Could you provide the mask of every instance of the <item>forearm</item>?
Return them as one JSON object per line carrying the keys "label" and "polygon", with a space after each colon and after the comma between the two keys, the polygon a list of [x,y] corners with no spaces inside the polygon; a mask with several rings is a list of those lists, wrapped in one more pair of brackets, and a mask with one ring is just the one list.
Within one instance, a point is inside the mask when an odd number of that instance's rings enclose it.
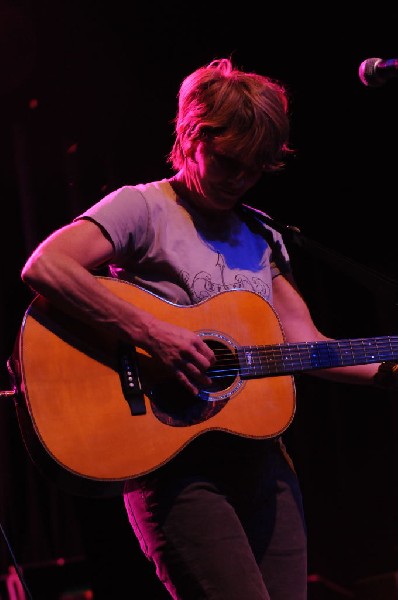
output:
{"label": "forearm", "polygon": [[28,261],[22,272],[22,280],[36,292],[42,295],[60,309],[77,318],[124,341],[146,348],[149,337],[149,332],[153,330],[155,317],[143,310],[138,308],[121,298],[117,296],[104,286],[100,282],[90,271],[71,258],[63,254],[52,253],[51,256],[38,256]]}
{"label": "forearm", "polygon": [[373,385],[375,376],[381,363],[372,363],[369,364],[339,367],[312,371],[311,374],[317,377],[331,381],[345,383],[363,385]]}
{"label": "forearm", "polygon": [[[274,297],[276,309],[281,319],[286,340],[293,343],[306,341],[311,342],[333,342],[337,341],[322,334],[315,325],[305,303],[292,286],[282,277],[277,277],[274,281]],[[390,368],[384,377],[385,366],[381,367],[382,362],[369,363],[349,366],[340,366],[327,369],[316,369],[308,371],[310,375],[336,382],[364,385],[376,385],[380,387],[394,389],[398,384],[398,368],[389,375]],[[380,368],[382,373],[382,377],[378,376]],[[381,356],[376,354],[376,359]],[[341,365],[345,364],[342,359]]]}

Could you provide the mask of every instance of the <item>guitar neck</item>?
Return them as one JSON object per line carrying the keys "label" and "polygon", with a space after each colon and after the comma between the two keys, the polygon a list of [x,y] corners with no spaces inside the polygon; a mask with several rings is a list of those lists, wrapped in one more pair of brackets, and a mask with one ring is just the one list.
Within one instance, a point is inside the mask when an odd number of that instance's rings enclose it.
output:
{"label": "guitar neck", "polygon": [[287,375],[305,371],[328,368],[382,362],[388,360],[398,360],[398,336],[384,336],[371,338],[343,339],[330,341],[295,343],[253,346],[241,346],[237,351],[240,375],[244,379],[257,378],[278,375]]}

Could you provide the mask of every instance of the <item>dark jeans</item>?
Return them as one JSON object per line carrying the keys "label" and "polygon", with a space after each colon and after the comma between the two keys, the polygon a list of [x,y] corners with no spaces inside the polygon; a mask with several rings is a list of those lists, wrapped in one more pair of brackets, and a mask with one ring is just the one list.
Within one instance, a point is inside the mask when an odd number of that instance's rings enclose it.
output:
{"label": "dark jeans", "polygon": [[207,432],[192,442],[172,460],[153,473],[127,483],[124,497],[129,519],[145,555],[155,563],[157,575],[175,600],[305,600],[307,595],[306,533],[300,491],[295,473],[278,440],[252,440],[218,432]]}

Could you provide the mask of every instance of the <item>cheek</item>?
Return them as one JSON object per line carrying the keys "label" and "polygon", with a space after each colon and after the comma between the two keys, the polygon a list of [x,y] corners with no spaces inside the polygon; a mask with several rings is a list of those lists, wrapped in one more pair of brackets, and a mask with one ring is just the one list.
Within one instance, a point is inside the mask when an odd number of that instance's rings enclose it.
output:
{"label": "cheek", "polygon": [[213,180],[220,177],[220,173],[215,164],[213,160],[200,152],[196,152],[194,159],[198,175],[203,179]]}
{"label": "cheek", "polygon": [[196,163],[198,172],[201,178],[210,176],[209,175],[209,171],[211,170],[211,166],[207,160],[201,155],[198,155]]}
{"label": "cheek", "polygon": [[193,159],[196,165],[197,172],[201,178],[211,179],[212,180],[219,177],[220,173],[214,160],[208,154],[205,150],[203,142],[200,142],[193,153]]}

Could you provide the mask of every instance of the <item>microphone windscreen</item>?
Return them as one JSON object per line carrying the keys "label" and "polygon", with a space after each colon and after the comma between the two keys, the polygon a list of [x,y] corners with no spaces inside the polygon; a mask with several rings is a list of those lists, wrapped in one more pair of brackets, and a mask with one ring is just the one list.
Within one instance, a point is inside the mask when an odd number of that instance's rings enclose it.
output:
{"label": "microphone windscreen", "polygon": [[383,81],[380,77],[379,79],[376,72],[377,65],[381,62],[382,58],[368,58],[362,62],[359,68],[359,77],[364,85],[369,86],[376,87],[382,85]]}

